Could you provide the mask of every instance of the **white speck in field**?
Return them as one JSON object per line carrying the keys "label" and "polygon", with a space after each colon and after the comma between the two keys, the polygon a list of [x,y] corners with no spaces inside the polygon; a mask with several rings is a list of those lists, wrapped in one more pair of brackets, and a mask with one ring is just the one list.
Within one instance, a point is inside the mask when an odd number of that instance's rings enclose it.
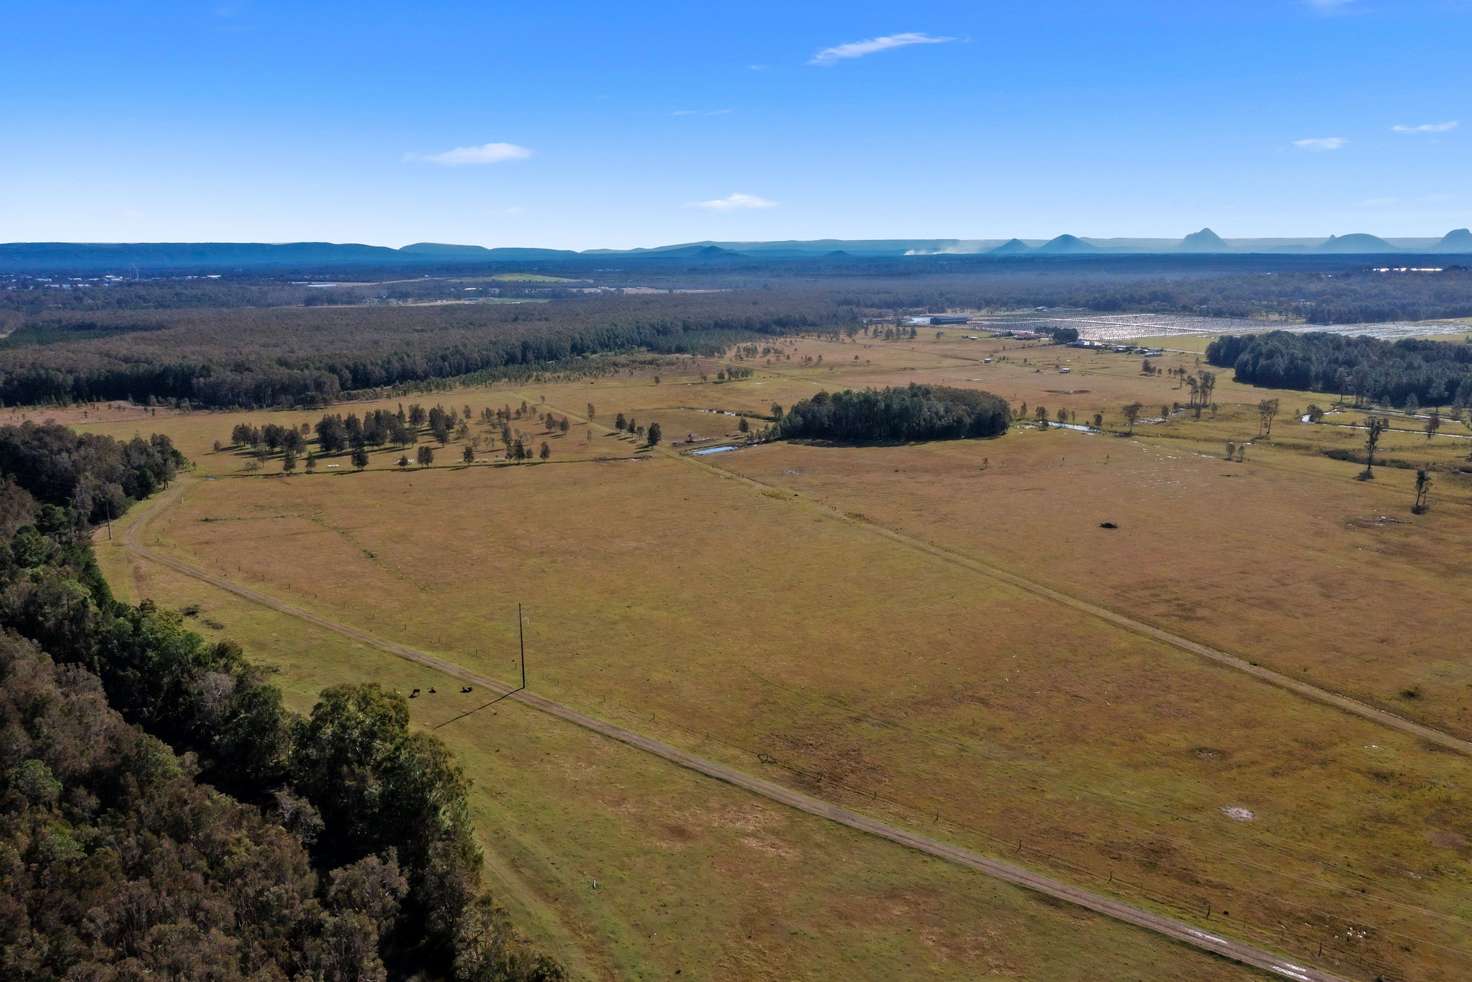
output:
{"label": "white speck in field", "polygon": [[1244,807],[1234,805],[1232,806],[1223,806],[1221,809],[1222,813],[1234,821],[1245,822],[1250,822],[1255,820],[1255,815],[1253,811]]}

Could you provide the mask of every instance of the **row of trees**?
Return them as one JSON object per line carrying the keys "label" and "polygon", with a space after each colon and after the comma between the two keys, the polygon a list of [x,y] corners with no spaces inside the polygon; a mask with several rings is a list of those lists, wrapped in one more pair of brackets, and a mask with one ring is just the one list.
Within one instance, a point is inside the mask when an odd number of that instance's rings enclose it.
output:
{"label": "row of trees", "polygon": [[1358,401],[1401,406],[1414,399],[1413,405],[1472,407],[1472,345],[1411,339],[1390,342],[1372,338],[1317,332],[1301,334],[1273,332],[1260,335],[1220,337],[1207,347],[1207,359],[1213,365],[1233,368],[1236,380],[1256,385],[1336,393],[1343,399],[1351,395]]}
{"label": "row of trees", "polygon": [[938,386],[911,384],[906,387],[821,393],[792,405],[777,421],[772,434],[779,438],[805,438],[857,443],[988,437],[1004,434],[1011,422],[1011,411],[1005,400],[984,391]]}
{"label": "row of trees", "polygon": [[0,624],[0,693],[0,937],[0,977],[28,979],[125,975],[375,978],[419,974],[466,979],[558,978],[561,970],[518,943],[499,912],[480,896],[481,859],[470,822],[466,780],[442,743],[410,729],[404,697],[369,684],[328,689],[305,719],[284,708],[281,692],[230,642],[209,643],[184,628],[180,613],[115,602],[93,561],[87,512],[79,510],[75,490],[117,479],[137,486],[171,477],[179,458],[165,437],[143,442],[170,466],[153,473],[151,460],[134,461],[133,473],[115,474],[126,445],[69,434],[59,426],[0,428],[4,480],[0,487]]}

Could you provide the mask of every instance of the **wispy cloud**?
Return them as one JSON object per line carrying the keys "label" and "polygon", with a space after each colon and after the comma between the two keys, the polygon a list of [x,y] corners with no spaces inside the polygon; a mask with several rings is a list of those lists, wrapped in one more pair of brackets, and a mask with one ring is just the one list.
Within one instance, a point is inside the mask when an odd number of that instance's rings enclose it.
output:
{"label": "wispy cloud", "polygon": [[810,60],[808,64],[827,67],[844,60],[856,59],[884,51],[915,45],[930,45],[954,42],[957,38],[917,32],[906,32],[836,45],[819,51]]}
{"label": "wispy cloud", "polygon": [[428,163],[444,166],[488,165],[524,159],[532,156],[533,151],[528,148],[511,143],[495,142],[476,146],[460,147],[437,153],[410,153],[405,155],[405,161]]}
{"label": "wispy cloud", "polygon": [[734,110],[730,108],[704,110],[698,109],[682,109],[673,111],[671,115],[678,117],[699,116],[710,117],[721,116],[731,114]]}
{"label": "wispy cloud", "polygon": [[1458,128],[1459,121],[1445,121],[1447,122],[1416,124],[1417,125],[1399,124],[1392,126],[1392,132],[1406,134],[1436,134],[1449,132]]}
{"label": "wispy cloud", "polygon": [[1306,138],[1293,141],[1293,146],[1299,149],[1314,152],[1322,152],[1339,150],[1349,142],[1346,138],[1337,137],[1326,137]]}
{"label": "wispy cloud", "polygon": [[1346,12],[1356,5],[1357,0],[1303,0],[1307,6],[1321,13],[1333,13]]}
{"label": "wispy cloud", "polygon": [[736,192],[721,198],[695,202],[691,202],[688,206],[712,211],[723,212],[752,209],[769,209],[777,206],[777,202],[755,195]]}

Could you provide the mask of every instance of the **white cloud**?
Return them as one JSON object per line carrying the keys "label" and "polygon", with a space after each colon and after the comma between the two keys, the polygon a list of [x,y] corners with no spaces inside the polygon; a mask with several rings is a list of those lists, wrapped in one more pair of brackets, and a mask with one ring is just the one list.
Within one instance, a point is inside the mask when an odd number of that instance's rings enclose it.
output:
{"label": "white cloud", "polygon": [[721,212],[750,209],[766,209],[776,207],[777,202],[755,195],[736,192],[721,198],[690,203],[688,207],[695,207],[707,210]]}
{"label": "white cloud", "polygon": [[1342,148],[1348,143],[1347,139],[1340,137],[1319,137],[1317,138],[1306,138],[1293,141],[1293,146],[1303,150],[1317,152],[1334,151]]}
{"label": "white cloud", "polygon": [[906,32],[842,44],[819,51],[810,59],[809,64],[827,67],[844,60],[854,59],[892,49],[916,45],[929,45],[953,42],[956,38],[916,32]]}
{"label": "white cloud", "polygon": [[678,117],[695,116],[701,116],[712,117],[726,115],[731,113],[735,110],[729,108],[709,110],[689,109],[674,110],[671,115]]}
{"label": "white cloud", "polygon": [[532,156],[533,150],[511,143],[497,142],[475,146],[461,147],[437,153],[428,154],[412,153],[405,155],[405,160],[448,166],[484,165],[524,159]]}
{"label": "white cloud", "polygon": [[1397,124],[1392,127],[1392,132],[1404,134],[1433,134],[1449,132],[1458,128],[1459,121],[1445,121],[1447,122],[1416,124],[1418,125]]}

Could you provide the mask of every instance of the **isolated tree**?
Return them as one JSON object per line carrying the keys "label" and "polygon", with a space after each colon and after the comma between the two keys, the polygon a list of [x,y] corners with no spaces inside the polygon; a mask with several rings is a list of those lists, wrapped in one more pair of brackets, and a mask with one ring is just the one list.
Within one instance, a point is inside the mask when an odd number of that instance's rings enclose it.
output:
{"label": "isolated tree", "polygon": [[433,463],[434,455],[433,449],[429,445],[419,446],[417,453],[417,463],[421,466],[428,466]]}
{"label": "isolated tree", "polygon": [[1048,412],[1045,406],[1038,405],[1035,409],[1034,417],[1040,429],[1046,430],[1049,426],[1048,421]]}
{"label": "isolated tree", "polygon": [[1426,436],[1428,441],[1432,439],[1441,426],[1441,417],[1438,410],[1434,409],[1429,414],[1425,427]]}
{"label": "isolated tree", "polygon": [[1236,445],[1235,442],[1230,440],[1226,442],[1226,460],[1231,461],[1235,458]]}
{"label": "isolated tree", "polygon": [[1103,430],[1104,418],[1102,413],[1096,413],[1093,418],[1093,428],[1097,430]]}
{"label": "isolated tree", "polygon": [[1429,493],[1433,481],[1427,469],[1423,467],[1417,470],[1415,489],[1415,502],[1412,509],[1414,514],[1422,514],[1427,510]]}
{"label": "isolated tree", "polygon": [[468,444],[464,447],[463,456],[464,463],[469,464],[474,463],[475,457],[475,450]]}
{"label": "isolated tree", "polygon": [[1366,429],[1366,466],[1359,476],[1360,480],[1370,480],[1374,478],[1373,469],[1375,452],[1383,432],[1389,428],[1389,418],[1371,415],[1367,420]]}
{"label": "isolated tree", "polygon": [[306,457],[304,466],[307,473],[311,473],[315,471],[317,463],[317,459],[314,453],[309,452]]}
{"label": "isolated tree", "polygon": [[369,457],[366,451],[363,447],[359,446],[353,450],[351,457],[351,462],[355,469],[360,470],[364,469],[369,463]]}
{"label": "isolated tree", "polygon": [[539,453],[539,457],[543,462],[549,459],[551,455],[551,450],[550,446],[547,442],[543,441],[540,446]]}
{"label": "isolated tree", "polygon": [[621,432],[627,428],[628,424],[624,414],[621,412],[616,415],[615,422],[615,429]]}
{"label": "isolated tree", "polygon": [[1129,426],[1128,433],[1132,435],[1135,424],[1138,419],[1143,407],[1139,402],[1133,402],[1122,407],[1122,412]]}
{"label": "isolated tree", "polygon": [[593,421],[596,417],[596,411],[594,403],[589,402],[586,407],[586,416],[589,421]]}
{"label": "isolated tree", "polygon": [[1216,382],[1215,373],[1209,371],[1201,370],[1197,372],[1197,402],[1195,410],[1195,418],[1200,419],[1202,409],[1208,404]]}
{"label": "isolated tree", "polygon": [[738,424],[738,430],[742,433],[748,433],[750,429],[749,423],[745,417],[740,417]]}
{"label": "isolated tree", "polygon": [[1310,403],[1305,412],[1305,414],[1311,422],[1316,423],[1320,421],[1326,412],[1320,406]]}
{"label": "isolated tree", "polygon": [[406,453],[397,460],[397,466],[403,469],[408,467],[411,462]]}
{"label": "isolated tree", "polygon": [[1279,399],[1263,399],[1258,403],[1257,410],[1259,415],[1260,425],[1259,433],[1270,439],[1272,424],[1279,411]]}
{"label": "isolated tree", "polygon": [[570,431],[570,423],[568,418],[565,416],[561,418],[558,426],[559,433],[566,434]]}
{"label": "isolated tree", "polygon": [[661,442],[662,436],[662,428],[658,422],[654,422],[650,424],[647,433],[647,440],[650,447],[656,446]]}
{"label": "isolated tree", "polygon": [[290,473],[296,470],[297,462],[297,453],[293,450],[289,448],[284,451],[282,461],[282,469],[284,473]]}

